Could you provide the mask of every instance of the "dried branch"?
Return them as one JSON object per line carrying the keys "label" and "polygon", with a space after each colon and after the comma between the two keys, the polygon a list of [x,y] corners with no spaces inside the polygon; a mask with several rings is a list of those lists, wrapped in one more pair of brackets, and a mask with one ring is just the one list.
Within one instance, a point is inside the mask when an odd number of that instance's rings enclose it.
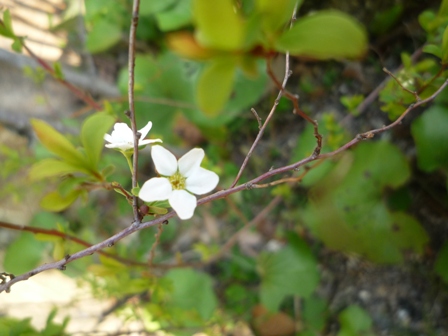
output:
{"label": "dried branch", "polygon": [[[139,14],[139,8],[140,0],[134,0],[133,2],[132,17],[129,41],[128,70],[129,74],[128,87],[129,115],[131,122],[131,128],[133,132],[134,138],[133,168],[132,175],[132,188],[135,189],[138,185],[137,179],[138,175],[138,145],[141,134],[138,133],[136,123],[134,96],[134,82],[135,60],[135,48],[136,32],[138,24]],[[133,204],[134,224],[139,224],[141,221],[141,216],[138,207],[138,197],[133,194]]]}

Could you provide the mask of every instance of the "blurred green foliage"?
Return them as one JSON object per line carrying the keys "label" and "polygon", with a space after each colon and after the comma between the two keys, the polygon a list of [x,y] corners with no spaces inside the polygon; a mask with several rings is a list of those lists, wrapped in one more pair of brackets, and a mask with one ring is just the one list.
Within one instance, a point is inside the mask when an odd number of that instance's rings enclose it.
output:
{"label": "blurred green foliage", "polygon": [[[187,330],[254,322],[252,308],[261,303],[271,313],[281,311],[304,317],[300,336],[319,335],[337,319],[339,336],[373,335],[372,318],[356,304],[336,312],[317,290],[321,282],[319,253],[326,249],[357,255],[376,263],[395,264],[406,262],[408,256],[421,257],[430,238],[421,222],[410,214],[408,185],[416,168],[427,174],[437,172],[446,179],[448,163],[447,101],[440,101],[412,121],[411,129],[416,148],[417,168],[401,148],[385,139],[363,143],[334,158],[311,163],[292,176],[305,173],[299,184],[283,184],[269,190],[249,190],[199,210],[201,224],[218,227],[216,236],[205,242],[196,237],[188,246],[188,251],[173,244],[190,234],[199,221],[179,222],[174,219],[164,229],[155,251],[154,268],[146,266],[156,239],[154,230],[143,230],[107,250],[114,257],[94,256],[69,265],[67,272],[87,283],[97,298],[137,299],[139,307],[127,304],[118,312],[130,319],[141,318],[150,331],[176,328],[175,335],[188,334]],[[230,185],[239,168],[240,154],[248,151],[248,142],[258,130],[256,120],[246,118],[250,107],[256,106],[260,118],[264,120],[275,98],[269,94],[266,66],[276,54],[285,52],[304,60],[359,58],[367,51],[367,32],[354,18],[341,12],[328,9],[301,16],[288,28],[294,6],[300,11],[302,1],[284,0],[276,2],[264,0],[156,0],[141,2],[135,75],[137,126],[144,125],[149,119],[155,124],[150,137],[160,137],[168,145],[191,145],[174,129],[185,121],[188,129],[197,129],[208,156],[207,166],[220,173],[222,188]],[[53,187],[41,201],[41,208],[54,212],[65,211],[62,216],[46,212],[36,214],[30,226],[51,229],[92,242],[118,232],[118,222],[130,223],[131,209],[123,191],[112,200],[92,191],[97,189],[110,190],[113,183],[119,184],[125,191],[130,189],[130,178],[125,161],[116,151],[103,152],[103,137],[117,120],[122,120],[126,104],[114,101],[104,103],[104,111],[93,114],[75,125],[80,135],[66,135],[41,120],[32,120],[33,129],[42,145],[36,149],[36,161],[30,168],[29,177],[32,182],[51,181]],[[438,13],[428,10],[419,15],[419,21],[427,36],[426,55],[415,62],[404,50],[401,55],[402,67],[380,93],[381,108],[390,120],[396,120],[415,99],[414,91],[422,100],[432,95],[446,78],[448,1],[443,1]],[[131,2],[119,0],[85,1],[85,14],[76,10],[74,0],[69,2],[66,19],[57,29],[68,28],[75,17],[83,15],[87,31],[86,50],[93,54],[112,53],[127,48]],[[274,125],[269,141],[253,158],[242,180],[251,178],[281,164],[298,162],[312,154],[316,143],[312,124],[291,131],[286,123]],[[6,248],[3,266],[8,273],[23,273],[48,260],[59,259],[83,248],[69,239],[48,235],[23,232]],[[282,197],[287,214],[282,215],[293,224],[277,223],[269,233],[258,227],[263,242],[253,248],[238,243],[216,262],[209,263],[235,231],[254,217],[274,197]],[[353,137],[334,111],[324,111],[317,116],[323,140],[322,153],[332,152]],[[373,18],[370,29],[372,34],[381,35],[396,23],[403,13],[403,5],[392,4]],[[22,156],[1,145],[2,178],[7,178],[24,165]],[[36,334],[28,320],[16,321],[2,317],[0,324],[11,335]],[[5,10],[0,26],[0,34],[13,40],[16,50],[20,49],[22,38],[14,34],[9,12]],[[433,271],[447,283],[448,253],[446,243],[437,255]],[[364,96],[357,94],[344,96],[339,100],[354,117],[362,118],[357,109]],[[318,92],[310,75],[298,79],[299,90],[309,94]],[[330,69],[320,79],[327,90],[338,82],[338,70]],[[118,73],[117,84],[124,97],[128,89],[128,69],[124,67]],[[141,180],[153,174],[147,153],[140,155]],[[276,131],[294,144],[286,159],[280,141],[274,137]],[[59,327],[52,324],[53,312],[43,335],[62,334],[66,323]],[[279,112],[290,112],[292,104],[284,98],[279,102]],[[295,312],[291,307],[295,299],[303,304]],[[167,269],[157,268],[157,264],[168,262]],[[267,249],[267,241],[275,241],[274,248]],[[203,267],[187,267],[189,260]],[[57,76],[64,77],[56,65]],[[169,205],[157,204],[162,209]]]}

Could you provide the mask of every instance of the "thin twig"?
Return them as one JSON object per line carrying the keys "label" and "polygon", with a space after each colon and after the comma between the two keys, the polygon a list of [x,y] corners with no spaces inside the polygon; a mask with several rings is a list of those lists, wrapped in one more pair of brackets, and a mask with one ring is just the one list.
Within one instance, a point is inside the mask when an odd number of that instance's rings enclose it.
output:
{"label": "thin twig", "polygon": [[[274,114],[279,103],[280,99],[282,95],[282,90],[280,90],[268,115],[265,121],[259,131],[256,138],[246,156],[235,179],[232,184],[230,188],[233,188],[238,182],[255,148],[261,139],[267,126]],[[285,58],[286,58],[285,65],[285,73],[282,85],[282,88],[284,88],[291,74],[289,66],[290,66],[289,59],[289,52],[287,52]],[[294,11],[293,17],[296,15]]]}
{"label": "thin twig", "polygon": [[[226,190],[221,190],[211,195],[198,199],[197,206],[226,197],[234,193],[249,189],[249,187],[259,183],[262,181],[278,174],[282,174],[289,171],[294,170],[309,163],[310,162],[334,156],[352,147],[363,140],[370,139],[377,134],[384,132],[396,126],[412,111],[418,107],[434,100],[448,85],[448,79],[431,96],[427,98],[410,105],[396,121],[386,126],[360,134],[346,144],[331,152],[315,156],[311,155],[310,156],[292,164],[271,170],[259,176],[244,184],[232,187]],[[50,269],[57,269],[64,270],[67,264],[84,257],[90,255],[103,249],[112,246],[117,242],[137,231],[163,223],[176,215],[174,211],[171,212],[147,222],[141,223],[138,225],[132,225],[128,227],[109,238],[101,242],[83,250],[77,252],[72,255],[68,255],[64,258],[58,261],[42,265],[26,273],[16,276],[6,283],[0,284],[0,294],[4,291],[9,292],[13,284],[26,280],[35,275]]]}
{"label": "thin twig", "polygon": [[152,246],[149,254],[148,265],[152,266],[155,255],[155,251],[160,241],[161,234],[163,233],[163,223],[162,223],[158,225],[157,233],[155,235],[155,241]]}
{"label": "thin twig", "polygon": [[24,48],[30,55],[33,58],[44,68],[44,70],[51,74],[53,78],[66,87],[72,92],[79,98],[92,108],[98,111],[102,111],[102,106],[93,99],[90,95],[85,93],[75,86],[69,82],[59,76],[53,68],[45,61],[36,55],[32,50],[28,48],[24,42],[21,43]]}
{"label": "thin twig", "polygon": [[262,121],[261,119],[254,108],[251,108],[251,111],[254,115],[257,120],[258,124],[258,128],[261,129],[262,125]]}
{"label": "thin twig", "polygon": [[[357,108],[358,116],[366,110],[368,106],[370,106],[376,99],[381,91],[386,85],[390,80],[389,76],[381,82],[363,101]],[[418,49],[411,55],[411,61],[414,62],[420,57],[422,53],[423,47],[422,47]],[[403,69],[403,65],[399,66],[394,72],[397,73]],[[344,122],[346,118],[351,118],[354,116],[350,114],[342,121]]]}
{"label": "thin twig", "polygon": [[[59,237],[64,240],[68,240],[85,247],[91,247],[92,244],[77,237],[54,229],[48,229],[23,225],[19,225],[0,221],[0,227],[18,231],[31,232],[29,233],[38,234],[48,235],[50,236]],[[104,256],[118,261],[128,266],[147,267],[147,263],[138,262],[128,259],[119,256],[114,254],[99,250],[97,253]]]}
{"label": "thin twig", "polygon": [[[313,120],[300,110],[298,103],[298,97],[289,93],[285,88],[289,78],[292,74],[290,67],[290,55],[288,51],[285,56],[285,71],[283,81],[281,84],[273,74],[270,64],[270,59],[267,60],[267,70],[269,75],[277,85],[279,92],[269,113],[263,125],[261,126],[256,138],[246,156],[235,179],[229,188],[233,188],[238,182],[255,148],[258,144],[267,126],[274,114],[279,103],[280,99],[283,95],[293,102],[295,112],[313,124],[314,128],[314,134],[317,139],[317,145],[313,154],[315,156],[319,154],[322,146],[322,138],[318,131],[317,121]],[[297,7],[297,3],[293,11],[290,28],[296,19]],[[258,121],[260,125],[260,120],[258,120]]]}
{"label": "thin twig", "polygon": [[[233,234],[221,248],[218,253],[215,254],[205,261],[205,264],[209,264],[219,259],[227,253],[228,253],[233,246],[237,243],[238,239],[242,233],[247,231],[251,228],[255,226],[261,221],[266,218],[266,217],[278,204],[282,199],[281,195],[276,197],[272,199],[266,207],[254,218],[250,221],[245,224],[242,228]],[[204,264],[203,262],[198,264]]]}
{"label": "thin twig", "polygon": [[394,79],[397,84],[405,91],[413,95],[415,99],[417,102],[421,100],[421,99],[416,91],[413,91],[405,87],[395,75],[386,68],[384,67],[382,70]]}
{"label": "thin twig", "polygon": [[[128,69],[129,74],[128,89],[129,111],[130,112],[131,128],[133,132],[134,138],[133,168],[132,179],[132,187],[133,189],[137,188],[138,184],[137,180],[138,176],[138,145],[141,134],[138,133],[136,123],[134,96],[134,82],[135,60],[135,48],[136,32],[138,24],[138,18],[140,0],[134,0],[133,3],[132,18],[130,30],[129,44]],[[134,223],[138,225],[141,221],[141,218],[138,207],[138,197],[133,194],[133,205]]]}
{"label": "thin twig", "polygon": [[317,141],[316,146],[313,152],[313,155],[317,156],[320,152],[322,147],[322,137],[318,129],[318,125],[317,121],[313,119],[300,109],[299,104],[299,97],[286,90],[285,85],[281,84],[276,77],[272,69],[270,58],[267,63],[267,68],[268,74],[273,81],[284,97],[288,99],[293,103],[294,109],[294,114],[297,114],[312,124],[314,129],[314,135]]}

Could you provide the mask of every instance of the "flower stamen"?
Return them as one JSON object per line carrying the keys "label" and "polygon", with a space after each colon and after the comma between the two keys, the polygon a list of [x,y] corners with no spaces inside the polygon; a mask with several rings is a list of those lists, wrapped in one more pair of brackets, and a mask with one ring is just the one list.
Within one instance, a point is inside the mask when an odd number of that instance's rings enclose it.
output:
{"label": "flower stamen", "polygon": [[182,190],[186,189],[186,178],[179,173],[181,172],[176,172],[176,173],[169,177],[168,179],[172,186],[173,190]]}

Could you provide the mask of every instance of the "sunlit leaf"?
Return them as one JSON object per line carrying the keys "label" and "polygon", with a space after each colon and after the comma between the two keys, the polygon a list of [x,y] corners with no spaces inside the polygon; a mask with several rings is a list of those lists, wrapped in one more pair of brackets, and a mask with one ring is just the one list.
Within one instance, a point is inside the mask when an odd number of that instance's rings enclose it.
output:
{"label": "sunlit leaf", "polygon": [[8,9],[3,12],[3,20],[0,20],[0,35],[10,38],[14,38],[15,36],[14,32],[13,31],[11,17],[9,9]]}
{"label": "sunlit leaf", "polygon": [[316,287],[319,281],[319,275],[317,269],[317,264],[314,257],[306,243],[296,236],[291,236],[289,244],[278,252],[264,252],[258,257],[257,268],[261,278],[260,299],[262,304],[271,311],[277,311],[283,299],[288,295],[296,295],[304,297],[309,296]]}
{"label": "sunlit leaf", "polygon": [[168,47],[174,52],[180,55],[180,56],[195,60],[209,59],[216,53],[212,50],[204,47],[199,44],[194,37],[192,33],[183,31],[179,32],[175,32],[167,35],[167,39]]}
{"label": "sunlit leaf", "polygon": [[57,191],[53,191],[48,194],[41,200],[40,205],[42,208],[48,211],[58,212],[64,210],[69,206],[77,199],[81,191],[75,190],[63,196]]}
{"label": "sunlit leaf", "polygon": [[193,14],[196,22],[197,34],[197,39],[203,46],[216,49],[227,50],[238,50],[243,44],[245,31],[242,19],[235,10],[233,1],[229,0],[193,0]]}
{"label": "sunlit leaf", "polygon": [[23,43],[22,38],[14,38],[14,42],[12,43],[11,47],[15,52],[19,53],[21,52],[23,47]]}
{"label": "sunlit leaf", "polygon": [[448,125],[448,109],[441,106],[433,106],[428,109],[419,117],[413,122],[411,130],[416,144],[418,166],[423,170],[429,172],[441,167],[447,169],[448,167],[448,133],[446,130],[446,125]]}
{"label": "sunlit leaf", "polygon": [[327,10],[318,12],[297,20],[293,27],[280,36],[275,45],[277,50],[283,52],[287,51],[296,56],[302,56],[317,59],[327,59],[358,58],[363,56],[367,49],[367,37],[365,29],[352,17],[342,12],[331,10]]}
{"label": "sunlit leaf", "polygon": [[229,58],[223,59],[216,59],[207,64],[200,77],[197,89],[197,97],[199,106],[204,110],[206,114],[215,115],[222,109],[229,98],[232,91],[236,65],[234,60]]}
{"label": "sunlit leaf", "polygon": [[108,132],[114,123],[115,119],[110,115],[104,112],[99,112],[101,113],[96,113],[91,116],[87,118],[82,127],[81,132],[81,140],[87,156],[91,164],[92,169],[96,169],[98,165],[100,158],[101,152],[104,146],[104,134]]}
{"label": "sunlit leaf", "polygon": [[303,1],[291,0],[280,0],[276,1],[268,0],[258,0],[254,3],[256,3],[257,12],[262,14],[262,21],[263,27],[266,32],[275,32],[279,30],[292,16],[294,7],[298,1],[298,9]]}
{"label": "sunlit leaf", "polygon": [[55,62],[53,65],[54,71],[54,75],[56,79],[64,80],[64,76],[61,64],[60,62]]}
{"label": "sunlit leaf", "polygon": [[39,180],[45,179],[51,177],[61,176],[72,173],[81,172],[86,173],[88,172],[80,168],[64,161],[52,158],[48,158],[40,161],[36,163],[30,168],[29,175],[30,179],[34,181]]}
{"label": "sunlit leaf", "polygon": [[69,140],[44,121],[36,119],[32,119],[31,124],[37,136],[43,145],[50,151],[69,163],[73,164],[75,166],[84,166],[87,164],[86,159],[70,142]]}

